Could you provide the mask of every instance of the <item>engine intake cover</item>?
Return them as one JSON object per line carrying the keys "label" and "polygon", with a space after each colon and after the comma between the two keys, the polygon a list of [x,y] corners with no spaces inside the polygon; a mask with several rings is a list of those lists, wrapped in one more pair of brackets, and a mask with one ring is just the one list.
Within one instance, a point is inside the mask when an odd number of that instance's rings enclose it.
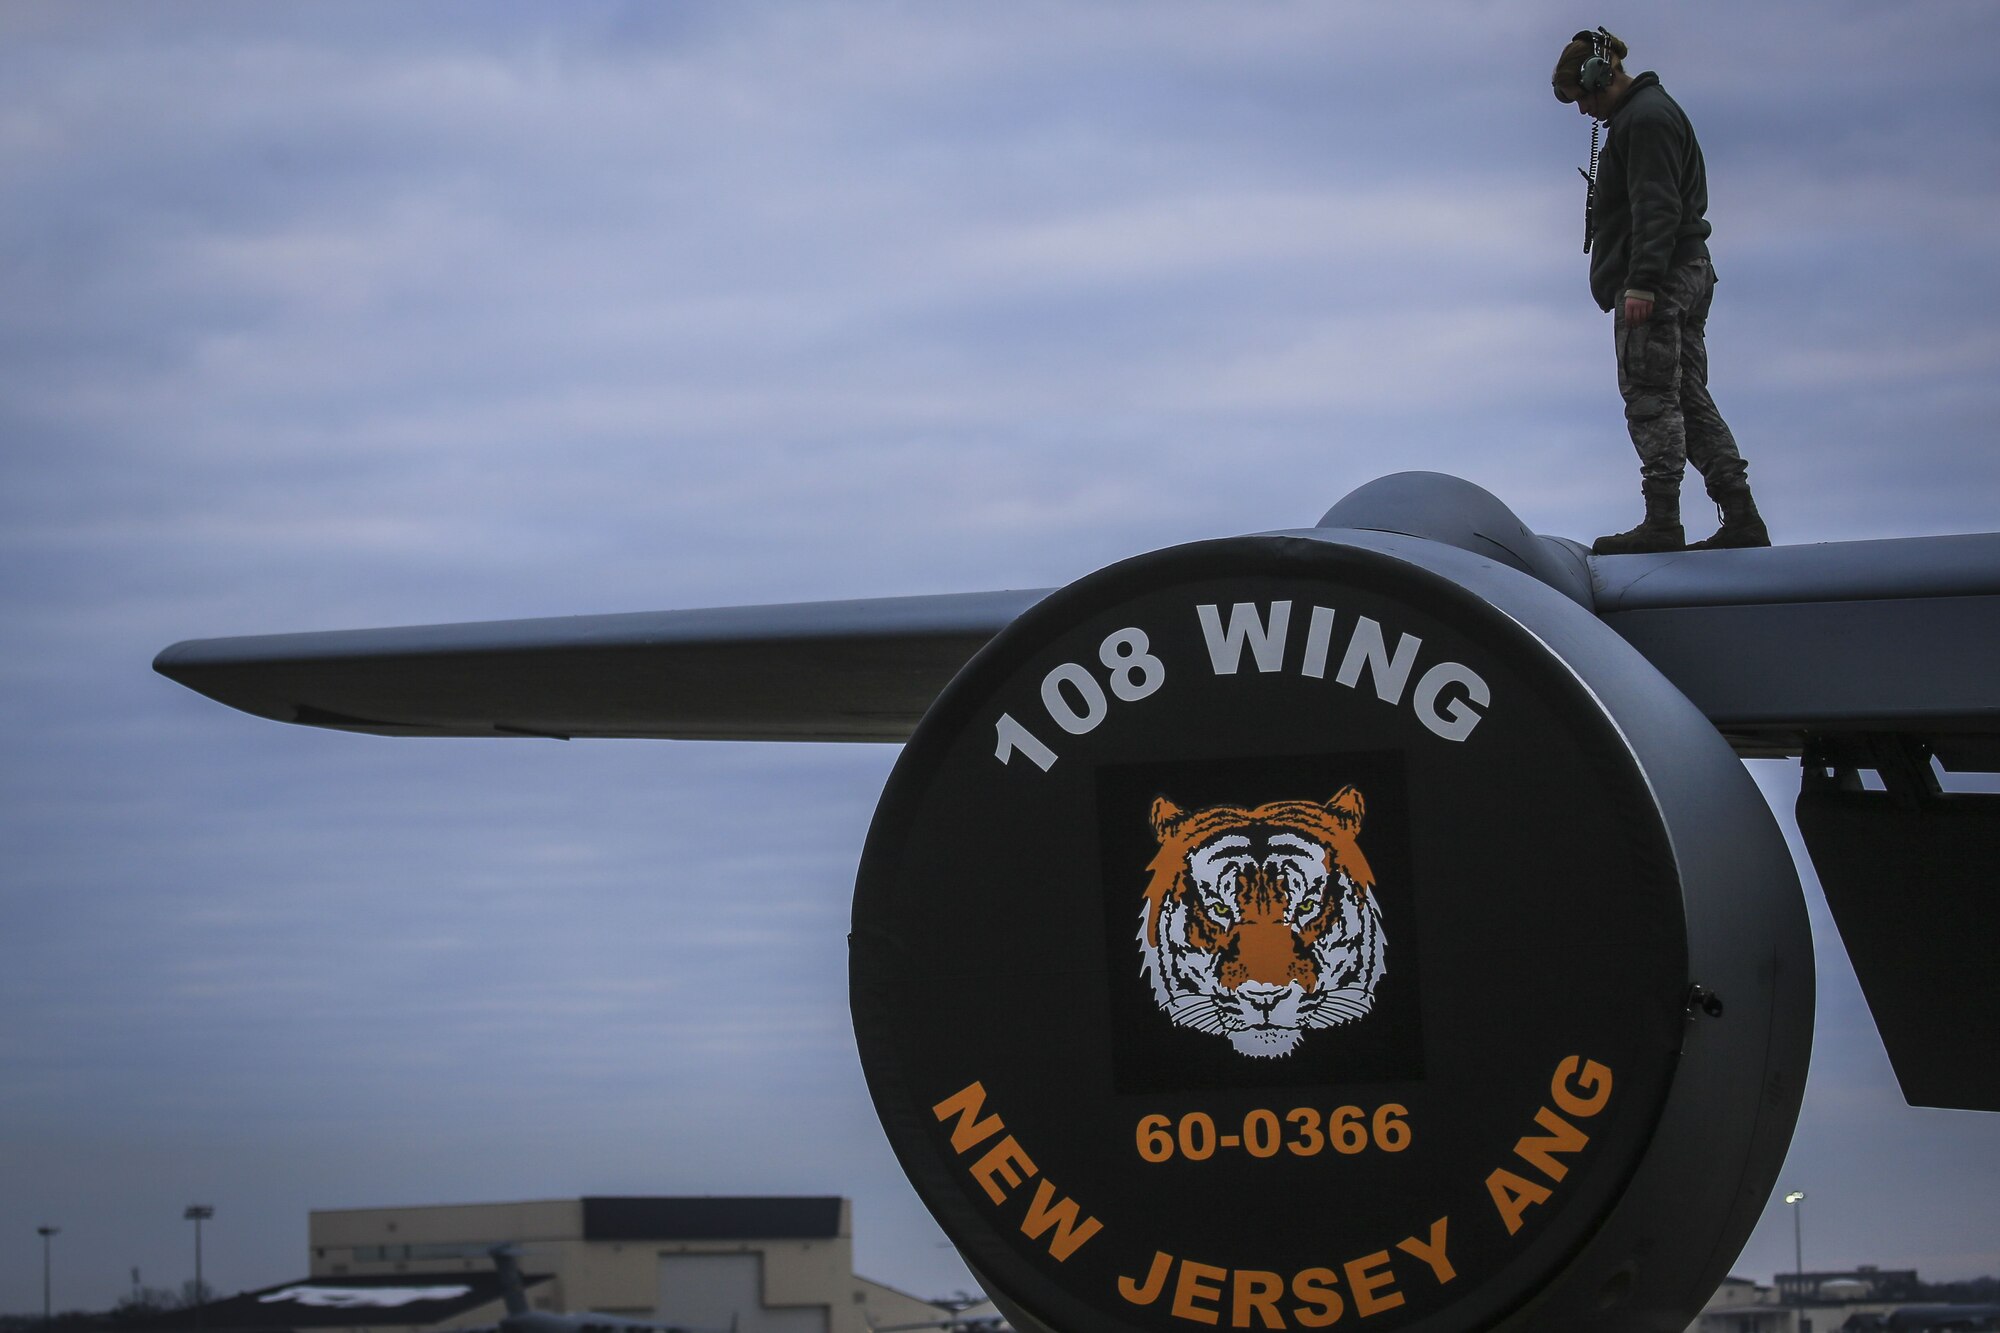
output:
{"label": "engine intake cover", "polygon": [[1181,546],[1114,565],[1040,601],[974,657],[919,725],[884,792],[859,872],[852,939],[852,1003],[863,1064],[884,1126],[917,1192],[1020,1328],[1062,1330],[1316,1329],[1446,1330],[1682,1328],[1728,1269],[1768,1195],[1797,1114],[1811,1033],[1811,954],[1796,872],[1763,800],[1724,741],[1672,684],[1578,603],[1522,572],[1432,540],[1323,528]]}

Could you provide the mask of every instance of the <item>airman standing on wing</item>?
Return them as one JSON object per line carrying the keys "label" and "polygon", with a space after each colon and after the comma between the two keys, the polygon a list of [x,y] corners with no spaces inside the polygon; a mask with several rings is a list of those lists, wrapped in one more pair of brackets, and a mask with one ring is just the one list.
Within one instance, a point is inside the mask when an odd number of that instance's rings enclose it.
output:
{"label": "airman standing on wing", "polygon": [[[1612,313],[1620,390],[1630,435],[1640,459],[1646,518],[1634,529],[1599,538],[1592,548],[1598,555],[1770,545],[1770,539],[1747,484],[1745,463],[1708,390],[1705,330],[1715,279],[1708,249],[1707,182],[1702,152],[1688,118],[1651,71],[1633,77],[1623,68],[1628,45],[1602,28],[1577,33],[1563,49],[1551,81],[1556,98],[1595,120],[1585,242],[1592,293],[1601,309]],[[1678,500],[1687,463],[1699,469],[1722,522],[1713,536],[1687,547]],[[1599,128],[1605,135],[1601,156],[1596,145]]]}

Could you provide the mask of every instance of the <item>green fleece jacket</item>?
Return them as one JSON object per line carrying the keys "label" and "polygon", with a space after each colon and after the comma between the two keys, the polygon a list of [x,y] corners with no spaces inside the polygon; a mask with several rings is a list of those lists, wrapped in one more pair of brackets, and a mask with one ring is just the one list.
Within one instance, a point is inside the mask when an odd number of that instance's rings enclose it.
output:
{"label": "green fleece jacket", "polygon": [[1639,75],[1610,117],[1605,147],[1601,153],[1591,211],[1592,248],[1589,275],[1592,293],[1601,309],[1609,311],[1629,292],[1651,299],[1660,290],[1672,265],[1709,254],[1705,242],[1712,229],[1705,216],[1708,199],[1703,155],[1687,116],[1650,71]]}

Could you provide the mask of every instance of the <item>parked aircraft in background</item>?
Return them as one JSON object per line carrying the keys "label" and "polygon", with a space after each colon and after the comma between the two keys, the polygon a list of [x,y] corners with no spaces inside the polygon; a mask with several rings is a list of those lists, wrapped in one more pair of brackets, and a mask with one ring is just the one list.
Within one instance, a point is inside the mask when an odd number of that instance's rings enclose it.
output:
{"label": "parked aircraft in background", "polygon": [[648,1320],[595,1312],[559,1313],[532,1309],[526,1296],[515,1248],[500,1244],[489,1251],[500,1281],[506,1315],[493,1327],[499,1333],[736,1333],[739,1320],[733,1317],[726,1330],[663,1320]]}
{"label": "parked aircraft in background", "polygon": [[1006,1327],[1006,1318],[996,1312],[971,1316],[962,1312],[955,1316],[937,1320],[877,1326],[871,1326],[870,1333],[914,1333],[918,1330],[939,1330],[943,1333],[989,1333]]}

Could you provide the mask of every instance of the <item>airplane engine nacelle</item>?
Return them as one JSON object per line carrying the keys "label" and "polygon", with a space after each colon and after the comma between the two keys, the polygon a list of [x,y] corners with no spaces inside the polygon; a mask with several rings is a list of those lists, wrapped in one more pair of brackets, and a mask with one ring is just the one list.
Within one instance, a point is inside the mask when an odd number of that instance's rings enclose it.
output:
{"label": "airplane engine nacelle", "polygon": [[1421,537],[1338,526],[1184,545],[1111,565],[1034,605],[967,664],[916,730],[884,791],[859,872],[851,944],[853,1010],[864,1067],[884,1126],[918,1193],[1018,1327],[1070,1332],[1207,1329],[1680,1330],[1728,1270],[1776,1179],[1805,1085],[1812,998],[1810,943],[1794,864],[1763,800],[1727,744],[1677,689],[1572,596],[1499,555]]}

